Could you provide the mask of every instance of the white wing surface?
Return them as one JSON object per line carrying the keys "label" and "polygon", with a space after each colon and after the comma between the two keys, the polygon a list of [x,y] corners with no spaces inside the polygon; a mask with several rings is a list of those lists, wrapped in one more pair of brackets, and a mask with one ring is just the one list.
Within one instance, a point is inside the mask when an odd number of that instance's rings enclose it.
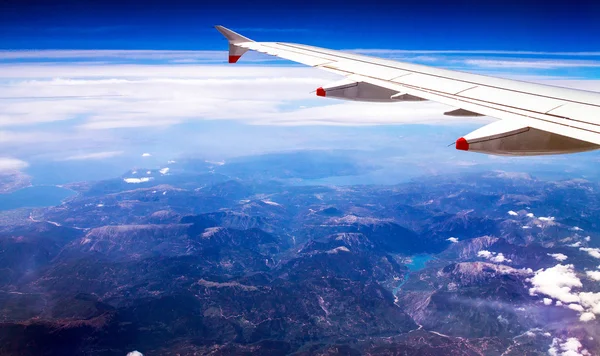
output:
{"label": "white wing surface", "polygon": [[215,26],[229,40],[229,63],[235,63],[249,49],[339,74],[345,77],[342,81],[318,88],[316,95],[349,100],[384,102],[431,100],[457,108],[444,114],[454,116],[488,116],[503,120],[488,125],[456,140],[456,149],[500,155],[536,155],[581,152],[600,148],[600,93],[492,77],[401,62],[298,44],[277,42],[256,42],[221,26]]}

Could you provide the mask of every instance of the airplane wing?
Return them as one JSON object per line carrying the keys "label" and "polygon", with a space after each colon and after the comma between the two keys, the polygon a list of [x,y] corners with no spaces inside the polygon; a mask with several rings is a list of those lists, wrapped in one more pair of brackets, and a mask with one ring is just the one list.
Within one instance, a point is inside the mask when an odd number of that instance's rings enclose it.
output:
{"label": "airplane wing", "polygon": [[339,74],[345,77],[341,81],[322,86],[315,91],[318,96],[360,101],[393,102],[431,100],[456,108],[443,114],[451,116],[490,116],[500,120],[487,125],[456,140],[456,149],[499,155],[537,155],[582,152],[600,148],[600,93],[499,78],[389,60],[299,44],[276,42],[255,42],[222,26],[215,27],[229,42],[229,63],[236,63],[247,50],[253,50]]}

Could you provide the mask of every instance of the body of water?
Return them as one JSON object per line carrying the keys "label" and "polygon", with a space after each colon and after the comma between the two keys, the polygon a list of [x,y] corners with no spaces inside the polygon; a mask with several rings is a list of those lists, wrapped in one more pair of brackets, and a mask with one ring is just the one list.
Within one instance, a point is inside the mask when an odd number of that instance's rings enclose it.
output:
{"label": "body of water", "polygon": [[53,206],[60,205],[63,200],[76,194],[76,192],[68,189],[55,186],[33,186],[31,187],[24,188],[8,194],[0,194],[0,211],[9,210],[28,207],[28,208]]}
{"label": "body of water", "polygon": [[407,267],[409,268],[409,272],[406,275],[404,279],[400,283],[400,284],[393,289],[393,295],[397,294],[400,289],[408,280],[412,272],[418,271],[424,268],[427,262],[433,259],[433,256],[425,254],[421,254],[419,255],[415,255],[410,257],[410,262],[406,263]]}

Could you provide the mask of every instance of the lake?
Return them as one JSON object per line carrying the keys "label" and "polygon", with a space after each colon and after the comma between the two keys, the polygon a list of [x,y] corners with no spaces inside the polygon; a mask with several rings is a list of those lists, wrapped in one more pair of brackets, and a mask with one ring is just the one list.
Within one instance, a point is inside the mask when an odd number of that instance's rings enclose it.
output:
{"label": "lake", "polygon": [[406,275],[404,279],[400,283],[400,284],[393,289],[393,295],[397,294],[400,289],[406,282],[409,278],[411,273],[422,269],[425,267],[427,262],[433,259],[433,256],[425,254],[415,255],[410,257],[410,262],[406,263],[407,268],[408,267],[409,271]]}
{"label": "lake", "polygon": [[31,187],[24,188],[8,194],[0,194],[0,211],[29,207],[29,208],[38,207],[44,207],[60,205],[63,200],[76,194],[76,192],[68,189],[55,186],[33,186]]}

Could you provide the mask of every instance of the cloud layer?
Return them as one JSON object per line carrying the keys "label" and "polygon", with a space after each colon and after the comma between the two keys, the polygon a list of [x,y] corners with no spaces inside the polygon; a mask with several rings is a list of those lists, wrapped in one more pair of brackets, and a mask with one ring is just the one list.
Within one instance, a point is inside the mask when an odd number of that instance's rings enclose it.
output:
{"label": "cloud layer", "polygon": [[[340,79],[338,76],[311,68],[270,63],[268,67],[260,64],[274,58],[254,53],[247,54],[242,65],[224,65],[225,51],[173,51],[79,50],[49,51],[0,51],[0,138],[0,150],[43,155],[52,150],[64,149],[60,156],[68,160],[100,159],[114,157],[113,152],[127,151],[124,146],[140,137],[144,130],[153,130],[152,135],[169,128],[200,122],[233,121],[250,125],[275,126],[362,126],[409,124],[447,125],[463,124],[466,119],[443,116],[448,107],[432,102],[384,104],[348,102],[319,98],[314,95],[315,88]],[[465,70],[489,67],[489,61],[510,61],[515,59],[486,58],[495,55],[522,55],[518,53],[502,53],[470,51],[455,53],[443,51],[393,51],[375,50],[372,54],[387,56],[404,56],[413,61],[455,67]],[[556,84],[592,88],[600,87],[596,81],[551,81]],[[479,118],[466,121],[478,125],[494,120],[489,118]],[[145,144],[157,137],[152,136],[139,139]],[[552,59],[564,64],[576,59]],[[485,56],[474,60],[459,56]],[[453,58],[443,56],[459,55]]]}

